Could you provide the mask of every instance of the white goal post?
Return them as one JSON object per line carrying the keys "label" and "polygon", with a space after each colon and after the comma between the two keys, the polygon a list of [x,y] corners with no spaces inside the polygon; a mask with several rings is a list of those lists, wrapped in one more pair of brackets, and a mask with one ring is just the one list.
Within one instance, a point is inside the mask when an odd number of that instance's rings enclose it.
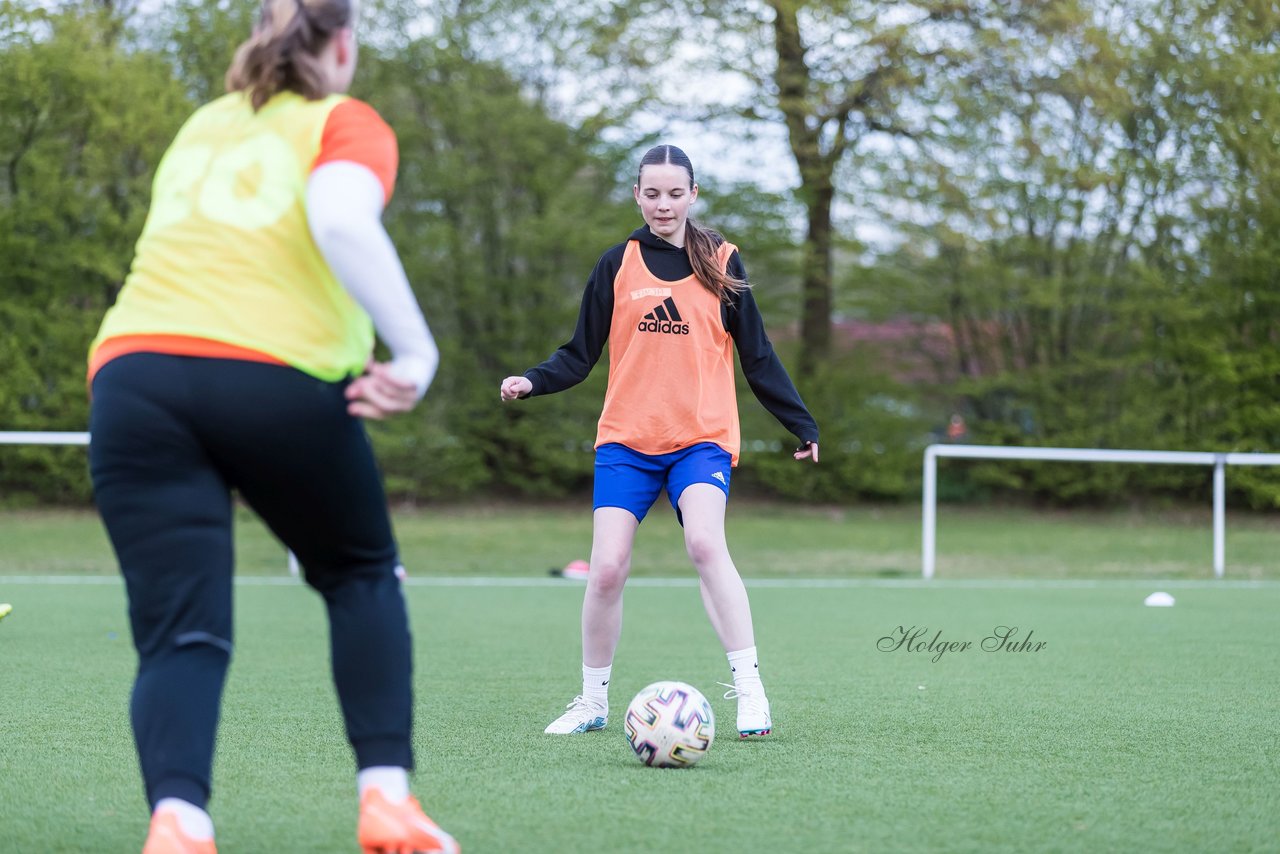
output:
{"label": "white goal post", "polygon": [[[934,444],[925,448],[923,470],[922,574],[925,579],[933,579],[936,566],[937,466],[938,457],[978,459],[1007,459],[1053,461],[1201,465],[1213,467],[1213,568],[1215,577],[1223,577],[1225,570],[1225,467],[1229,465],[1259,466],[1280,464],[1280,454],[1258,453],[1232,453],[995,446]],[[90,434],[86,432],[0,431],[0,444],[73,445],[88,446]],[[299,570],[295,556],[290,552],[288,558],[290,573],[296,576]]]}
{"label": "white goal post", "polygon": [[1213,467],[1213,570],[1216,577],[1223,577],[1225,569],[1225,467],[1229,465],[1261,466],[1266,465],[1280,465],[1280,454],[1260,453],[1229,453],[1036,447],[1021,447],[933,444],[925,448],[923,474],[922,574],[926,580],[934,577],[936,556],[937,464],[938,457],[978,459],[1007,459],[1053,461],[1201,465]]}
{"label": "white goal post", "polygon": [[44,432],[22,431],[0,431],[0,444],[7,444],[20,445],[24,444],[47,445],[77,445],[88,446],[90,433],[86,432]]}
{"label": "white goal post", "polygon": [[[90,433],[86,432],[0,431],[0,445],[43,445],[88,446],[90,439]],[[300,569],[296,556],[288,550],[288,566],[290,574],[295,577],[299,577]]]}

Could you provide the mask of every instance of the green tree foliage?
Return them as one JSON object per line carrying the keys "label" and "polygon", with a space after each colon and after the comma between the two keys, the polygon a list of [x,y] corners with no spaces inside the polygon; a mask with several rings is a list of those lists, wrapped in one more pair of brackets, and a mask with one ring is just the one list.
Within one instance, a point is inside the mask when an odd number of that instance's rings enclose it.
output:
{"label": "green tree foliage", "polygon": [[[1280,9],[1274,3],[1161,3],[1162,17],[1169,22],[1164,42],[1164,69],[1170,93],[1177,93],[1178,122],[1186,127],[1203,190],[1190,201],[1199,251],[1175,270],[1178,287],[1194,296],[1203,309],[1181,339],[1181,384],[1187,388],[1193,429],[1204,442],[1229,450],[1274,452],[1280,445],[1280,241],[1280,62]],[[1254,508],[1280,508],[1280,475],[1270,468],[1233,470],[1229,483]]]}
{"label": "green tree foliage", "polygon": [[[423,415],[399,419],[374,432],[386,453],[393,491],[410,498],[453,497],[485,486],[531,494],[561,493],[589,478],[590,458],[579,445],[592,435],[602,395],[603,373],[577,394],[557,396],[530,406],[500,406],[496,389],[501,378],[537,363],[572,332],[581,290],[598,254],[633,228],[629,200],[616,182],[618,167],[604,147],[544,115],[499,66],[475,63],[436,41],[418,40],[387,56],[366,50],[357,92],[383,111],[401,140],[401,174],[387,222],[443,349],[443,367]],[[89,341],[123,281],[145,214],[154,166],[178,127],[201,98],[218,93],[226,61],[243,33],[248,4],[184,4],[162,10],[158,17],[132,20],[88,3],[35,13],[5,4],[0,70],[19,85],[3,87],[0,146],[7,179],[0,191],[1,327],[7,356],[0,371],[0,418],[5,429],[83,429],[88,418],[83,364]],[[83,453],[11,448],[3,457],[8,497],[84,495]]]}
{"label": "green tree foliage", "polygon": [[[905,168],[882,184],[887,207],[912,205],[906,229],[917,237],[895,257],[911,287],[905,303],[917,313],[946,319],[955,336],[955,361],[942,373],[971,417],[976,440],[984,443],[1223,450],[1275,448],[1265,405],[1254,408],[1248,429],[1239,420],[1249,401],[1275,396],[1275,348],[1241,340],[1243,327],[1274,342],[1276,319],[1253,308],[1262,283],[1239,275],[1270,252],[1254,230],[1265,203],[1244,214],[1276,152],[1253,147],[1244,159],[1233,142],[1258,125],[1257,107],[1226,109],[1242,82],[1270,81],[1270,99],[1279,79],[1273,57],[1253,52],[1276,31],[1239,9],[1169,3],[1134,3],[1122,17],[1113,5],[1056,3],[1050,15],[1014,34],[998,24],[963,76],[953,79],[955,111],[946,132],[904,156]],[[1204,495],[1209,483],[1205,470],[1000,464],[971,469],[977,482],[1064,501],[1106,501],[1141,490]],[[1256,505],[1274,502],[1273,477],[1233,475],[1233,482]],[[1241,382],[1244,365],[1253,375],[1253,396]]]}
{"label": "green tree foliage", "polygon": [[[5,2],[0,7],[0,192],[0,363],[0,422],[5,429],[83,430],[87,421],[87,396],[84,382],[87,347],[103,312],[124,280],[133,244],[145,218],[153,167],[190,106],[159,57],[129,49],[129,34],[119,20],[96,4],[73,4],[48,11]],[[88,492],[82,451],[10,447],[0,457],[6,499],[83,497]]]}
{"label": "green tree foliage", "polygon": [[[629,193],[637,150],[690,119],[725,138],[784,140],[792,162],[768,166],[770,176],[795,168],[795,192],[771,192],[702,164],[700,217],[738,243],[771,331],[823,431],[822,465],[796,466],[786,434],[739,383],[744,442],[743,489],[825,501],[915,496],[921,447],[954,410],[967,415],[972,442],[1273,452],[1280,443],[1280,138],[1280,10],[1255,0],[1062,0],[1052,3],[921,0],[906,4],[836,0],[728,0],[719,3],[370,0],[360,26],[364,47],[356,91],[389,119],[401,142],[401,173],[386,221],[443,351],[440,375],[420,414],[373,427],[395,496],[441,500],[482,491],[544,497],[586,487],[605,366],[578,390],[521,404],[499,404],[497,382],[540,361],[572,333],[582,288],[599,254],[640,223]],[[78,0],[33,5],[0,0],[0,402],[0,429],[84,429],[84,350],[126,274],[159,155],[195,105],[220,93],[225,66],[257,13],[255,0],[182,1],[145,7]],[[1204,497],[1209,481],[1203,469],[967,464],[965,490],[1010,490],[1058,502],[1099,502],[1137,493]],[[0,454],[0,486],[7,501],[84,498],[83,452],[11,447]],[[1280,476],[1270,469],[1231,470],[1232,501],[1258,508],[1280,508]],[[912,330],[893,353],[834,336],[840,314]],[[860,242],[853,226],[873,224],[886,244]]]}
{"label": "green tree foliage", "polygon": [[[592,70],[605,57],[613,74],[628,70],[631,76],[604,99],[587,92],[586,102],[612,105],[612,115],[641,111],[720,126],[731,137],[748,137],[759,123],[782,128],[799,178],[794,197],[803,214],[799,275],[797,371],[805,379],[832,353],[832,319],[835,303],[834,256],[851,238],[836,219],[835,205],[842,196],[862,205],[857,183],[843,180],[842,166],[852,154],[879,138],[927,133],[931,103],[923,99],[933,79],[947,74],[972,43],[966,37],[984,16],[999,13],[985,4],[932,0],[897,3],[857,0],[717,0],[713,2],[652,2],[526,3],[492,0],[483,7],[497,6],[542,28],[554,21],[581,20],[564,38],[552,40],[551,56],[563,67]],[[690,75],[722,84],[711,86],[711,97],[686,85]]]}
{"label": "green tree foliage", "polygon": [[591,139],[543,114],[500,66],[470,61],[452,48],[423,40],[365,65],[359,87],[399,132],[402,172],[387,221],[442,351],[442,366],[428,405],[425,425],[407,419],[387,425],[383,443],[399,486],[418,497],[445,497],[489,487],[529,494],[559,493],[589,481],[591,458],[582,452],[581,441],[594,438],[594,423],[603,399],[603,370],[574,392],[525,403],[500,405],[497,389],[502,378],[538,364],[572,334],[583,287],[599,255],[635,227],[617,181],[618,163],[592,153]]}
{"label": "green tree foliage", "polygon": [[260,3],[250,0],[181,0],[162,5],[148,22],[144,32],[151,43],[148,47],[165,56],[194,103],[204,103],[223,94],[225,73],[237,47],[247,36],[255,22]]}

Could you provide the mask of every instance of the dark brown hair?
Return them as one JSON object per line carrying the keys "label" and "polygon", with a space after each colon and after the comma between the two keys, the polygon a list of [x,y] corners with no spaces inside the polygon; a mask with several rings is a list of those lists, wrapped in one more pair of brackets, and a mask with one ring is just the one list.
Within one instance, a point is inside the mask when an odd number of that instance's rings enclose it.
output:
{"label": "dark brown hair", "polygon": [[248,91],[254,111],[258,110],[279,91],[292,91],[314,101],[327,95],[324,76],[318,56],[335,32],[352,25],[353,7],[351,0],[263,0],[258,23],[250,37],[238,47],[225,79],[227,91]]}
{"label": "dark brown hair", "polygon": [[[686,220],[685,245],[694,273],[701,283],[724,303],[734,295],[749,287],[748,283],[732,276],[719,264],[716,256],[718,248],[725,242],[724,237],[715,230],[697,225],[691,217]],[[688,172],[690,190],[695,184],[693,167],[689,158],[680,148],[670,145],[658,145],[648,150],[640,161],[639,174],[646,165],[672,164],[683,168]],[[641,181],[638,173],[637,184]]]}

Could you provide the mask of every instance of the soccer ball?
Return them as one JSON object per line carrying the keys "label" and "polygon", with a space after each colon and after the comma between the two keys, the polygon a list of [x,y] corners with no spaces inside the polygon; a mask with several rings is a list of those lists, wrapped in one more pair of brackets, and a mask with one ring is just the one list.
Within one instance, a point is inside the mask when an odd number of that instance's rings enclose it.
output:
{"label": "soccer ball", "polygon": [[637,694],[628,706],[625,722],[626,735],[631,748],[642,762],[653,767],[690,767],[704,757],[714,738],[715,725],[713,711],[707,699],[694,687],[679,681],[660,681],[647,686]]}

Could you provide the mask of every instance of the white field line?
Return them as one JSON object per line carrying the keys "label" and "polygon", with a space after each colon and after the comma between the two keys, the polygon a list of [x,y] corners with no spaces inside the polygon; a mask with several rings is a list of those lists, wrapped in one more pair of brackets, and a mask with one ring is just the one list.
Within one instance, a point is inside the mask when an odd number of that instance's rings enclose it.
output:
{"label": "white field line", "polygon": [[[773,579],[744,579],[747,587],[759,589],[857,589],[861,588],[1050,590],[1061,589],[1185,589],[1205,590],[1280,589],[1280,580],[1206,579],[944,579],[925,580],[918,578],[886,579],[876,578],[829,579],[777,578]],[[582,588],[582,582],[548,577],[411,577],[404,582],[408,587],[485,588]],[[122,583],[118,575],[18,575],[10,576],[0,575],[0,591],[9,585],[54,586],[114,586]],[[629,579],[628,587],[673,588],[694,588],[698,586],[697,578],[642,578]],[[235,584],[242,586],[304,586],[301,580],[285,576],[242,576],[235,578]]]}

